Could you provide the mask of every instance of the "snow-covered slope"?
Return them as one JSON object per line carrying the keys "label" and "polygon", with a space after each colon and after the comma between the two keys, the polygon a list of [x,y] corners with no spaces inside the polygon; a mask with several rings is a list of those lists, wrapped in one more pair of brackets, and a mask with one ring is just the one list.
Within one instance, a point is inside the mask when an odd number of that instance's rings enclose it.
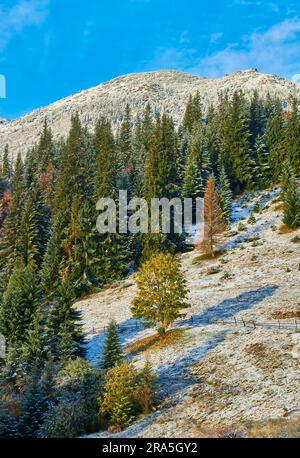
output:
{"label": "snow-covered slope", "polygon": [[[186,319],[175,324],[175,328],[183,330],[178,340],[163,348],[149,348],[127,355],[138,367],[149,359],[158,377],[162,402],[157,411],[143,418],[116,436],[121,437],[191,437],[216,434],[216,431],[242,431],[248,423],[273,418],[291,418],[296,414],[300,414],[300,246],[300,230],[286,234],[279,233],[282,215],[278,201],[278,190],[241,199],[234,204],[234,226],[224,243],[227,250],[222,256],[212,260],[199,260],[199,252],[195,251],[181,256],[182,264],[190,289],[189,299],[191,306]],[[89,338],[89,357],[95,364],[99,360],[105,333],[103,328],[113,318],[118,322],[124,347],[150,335],[153,331],[145,330],[132,319],[130,312],[130,303],[136,291],[133,277],[120,284],[77,304],[82,313]],[[247,222],[254,204],[258,199],[263,209],[253,225]],[[237,229],[241,219],[246,229],[240,233]],[[298,333],[294,323],[298,317]],[[98,433],[105,437],[109,433]]]}
{"label": "snow-covered slope", "polygon": [[127,102],[131,106],[133,118],[142,113],[148,101],[155,112],[165,112],[173,116],[174,120],[178,123],[182,118],[189,95],[199,92],[203,100],[204,109],[216,102],[219,93],[226,91],[230,94],[237,90],[243,90],[249,97],[256,89],[263,98],[268,93],[276,95],[286,103],[291,95],[299,97],[300,93],[299,86],[287,80],[272,75],[260,74],[254,69],[234,73],[218,79],[209,79],[176,71],[163,71],[125,75],[91,89],[83,91],[26,115],[19,119],[0,125],[0,151],[8,144],[14,157],[19,152],[24,155],[36,142],[46,119],[53,130],[55,137],[65,136],[69,129],[71,115],[78,112],[84,124],[88,129],[92,130],[101,115],[107,116],[112,122],[114,127],[118,126],[122,120]]}

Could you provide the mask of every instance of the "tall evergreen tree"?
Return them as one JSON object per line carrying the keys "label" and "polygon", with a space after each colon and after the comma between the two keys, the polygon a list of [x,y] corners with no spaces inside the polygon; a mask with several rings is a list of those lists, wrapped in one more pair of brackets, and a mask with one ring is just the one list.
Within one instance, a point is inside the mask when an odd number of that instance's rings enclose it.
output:
{"label": "tall evergreen tree", "polygon": [[192,135],[191,143],[188,149],[186,162],[184,182],[183,183],[183,197],[192,198],[203,197],[206,183],[210,172],[210,164],[208,155],[204,145],[203,136],[203,132],[198,131]]}
{"label": "tall evergreen tree", "polygon": [[[244,99],[240,93],[236,92],[229,104],[227,113],[224,116],[221,112],[221,135],[222,151],[226,158],[226,162],[222,160],[222,164],[226,166],[226,171],[230,173],[230,178],[234,185],[236,192],[238,192],[245,187],[249,189],[253,184],[253,171],[255,164],[250,155],[249,132]],[[227,99],[221,99],[221,103],[225,103]]]}
{"label": "tall evergreen tree", "polygon": [[64,280],[58,288],[56,296],[50,308],[46,324],[46,336],[48,348],[54,359],[63,360],[73,359],[78,356],[84,356],[85,352],[85,341],[80,320],[80,313],[74,308],[73,304],[75,300],[75,296],[74,291],[67,280]]}
{"label": "tall evergreen tree", "polygon": [[198,128],[202,121],[202,110],[200,94],[198,91],[194,96],[190,96],[188,102],[185,113],[183,121],[183,125],[184,129],[190,133],[191,133],[196,125]]}
{"label": "tall evergreen tree", "polygon": [[127,190],[130,196],[133,192],[134,178],[134,162],[132,152],[132,125],[131,114],[129,105],[127,105],[125,111],[124,118],[117,136],[118,164],[119,169],[118,174],[117,185],[119,189]]}
{"label": "tall evergreen tree", "polygon": [[300,120],[299,103],[296,98],[291,98],[291,106],[289,114],[288,114],[286,126],[284,134],[283,145],[286,157],[289,161],[294,169],[295,170],[300,170]]}
{"label": "tall evergreen tree", "polygon": [[37,277],[37,272],[28,267],[20,266],[16,266],[5,291],[0,309],[0,332],[5,336],[8,346],[14,346],[21,347],[25,340],[39,306],[41,297]]}
{"label": "tall evergreen tree", "polygon": [[256,182],[259,189],[264,189],[271,184],[271,169],[270,165],[269,152],[266,146],[265,139],[263,135],[258,135],[255,143],[256,159],[257,165],[255,169],[254,178]]}
{"label": "tall evergreen tree", "polygon": [[64,222],[62,218],[58,214],[52,221],[50,233],[45,254],[41,271],[41,287],[44,295],[48,300],[51,298],[59,284],[61,275],[61,265],[64,253],[62,244],[63,238]]}
{"label": "tall evergreen tree", "polygon": [[276,99],[269,102],[270,107],[266,126],[265,139],[267,149],[269,158],[269,165],[271,169],[272,177],[273,181],[278,180],[282,172],[282,165],[285,159],[285,152],[283,146],[284,122],[282,107],[280,100]]}
{"label": "tall evergreen tree", "polygon": [[3,272],[2,278],[3,286],[5,287],[12,272],[17,259],[20,259],[22,255],[20,249],[20,232],[23,214],[24,199],[25,193],[24,168],[20,154],[17,157],[11,182],[12,196],[8,213],[4,222],[3,235],[0,245],[0,259]]}
{"label": "tall evergreen tree", "polygon": [[9,188],[13,173],[13,168],[9,152],[9,148],[7,144],[4,150],[2,162],[2,175],[5,182],[6,188]]}
{"label": "tall evergreen tree", "polygon": [[300,195],[299,190],[297,186],[295,176],[291,175],[289,183],[287,189],[285,193],[284,208],[284,214],[283,221],[285,225],[292,229],[295,229],[300,226]]}
{"label": "tall evergreen tree", "polygon": [[229,225],[231,217],[232,209],[232,193],[229,180],[228,179],[225,170],[224,165],[221,169],[218,186],[218,194],[220,205],[222,211],[223,217],[224,222],[226,226]]}
{"label": "tall evergreen tree", "polygon": [[46,247],[48,234],[48,212],[44,204],[41,192],[37,181],[35,178],[28,191],[24,200],[24,206],[20,228],[19,249],[21,257],[26,265],[40,267],[41,265]]}

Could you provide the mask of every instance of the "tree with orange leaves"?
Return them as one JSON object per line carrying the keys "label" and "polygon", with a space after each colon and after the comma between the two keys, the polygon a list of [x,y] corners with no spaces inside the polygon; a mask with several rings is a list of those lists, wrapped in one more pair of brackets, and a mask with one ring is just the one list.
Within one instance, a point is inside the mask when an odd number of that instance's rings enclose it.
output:
{"label": "tree with orange leaves", "polygon": [[207,254],[214,257],[215,247],[220,242],[220,237],[224,232],[226,228],[225,227],[224,220],[217,191],[216,189],[214,176],[212,174],[208,180],[206,187],[204,201],[204,236],[203,240],[199,245],[202,250]]}

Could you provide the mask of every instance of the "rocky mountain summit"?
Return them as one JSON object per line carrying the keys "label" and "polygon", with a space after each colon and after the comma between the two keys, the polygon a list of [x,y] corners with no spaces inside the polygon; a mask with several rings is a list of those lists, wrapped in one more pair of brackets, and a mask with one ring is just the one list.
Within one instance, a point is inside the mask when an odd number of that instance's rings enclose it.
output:
{"label": "rocky mountain summit", "polygon": [[300,98],[300,88],[292,82],[276,76],[258,73],[256,69],[251,69],[234,73],[218,79],[209,79],[177,71],[165,71],[131,74],[120,77],[98,86],[67,97],[48,106],[34,111],[16,120],[4,123],[0,122],[0,151],[8,144],[14,157],[20,152],[24,156],[28,150],[35,144],[43,127],[45,119],[52,128],[55,138],[66,135],[69,129],[71,115],[78,112],[84,125],[90,130],[94,129],[95,124],[101,115],[108,117],[115,128],[121,123],[127,102],[131,106],[133,118],[142,113],[148,101],[155,112],[164,112],[172,116],[177,123],[181,121],[189,96],[199,91],[205,108],[217,101],[218,94],[226,92],[230,95],[236,90],[240,90],[250,97],[256,89],[263,98],[269,93],[272,96],[277,96],[286,104],[291,94]]}

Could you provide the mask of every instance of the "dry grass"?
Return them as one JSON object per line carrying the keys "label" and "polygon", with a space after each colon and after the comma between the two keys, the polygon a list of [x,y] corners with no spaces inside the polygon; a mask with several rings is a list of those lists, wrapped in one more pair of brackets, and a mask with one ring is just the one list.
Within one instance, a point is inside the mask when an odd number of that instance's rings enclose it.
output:
{"label": "dry grass", "polygon": [[234,430],[226,428],[218,428],[202,426],[199,426],[192,430],[191,435],[192,438],[239,438],[243,436],[243,434],[239,431]]}
{"label": "dry grass", "polygon": [[246,350],[247,353],[250,354],[258,354],[263,355],[266,351],[267,348],[265,344],[261,343],[255,343],[247,345]]}
{"label": "dry grass", "polygon": [[255,424],[250,427],[246,434],[246,437],[251,438],[300,438],[300,415],[292,418],[288,418],[276,419],[270,420],[263,424]]}
{"label": "dry grass", "polygon": [[289,234],[294,232],[298,229],[292,229],[285,225],[282,225],[279,229],[279,233],[282,234]]}
{"label": "dry grass", "polygon": [[299,309],[291,310],[280,310],[276,311],[271,314],[271,318],[278,319],[295,319],[300,318],[300,306]]}
{"label": "dry grass", "polygon": [[126,354],[138,353],[146,351],[154,350],[158,350],[174,344],[181,340],[185,332],[184,330],[171,330],[164,335],[154,334],[156,335],[149,336],[142,339],[133,343],[126,348],[124,352]]}
{"label": "dry grass", "polygon": [[226,250],[222,249],[220,249],[215,251],[214,256],[213,256],[210,254],[203,253],[196,257],[193,261],[193,263],[194,265],[201,264],[202,261],[210,260],[211,261],[215,260],[226,254]]}
{"label": "dry grass", "polygon": [[274,211],[283,211],[284,209],[284,203],[282,203],[284,202],[280,203],[274,207]]}

